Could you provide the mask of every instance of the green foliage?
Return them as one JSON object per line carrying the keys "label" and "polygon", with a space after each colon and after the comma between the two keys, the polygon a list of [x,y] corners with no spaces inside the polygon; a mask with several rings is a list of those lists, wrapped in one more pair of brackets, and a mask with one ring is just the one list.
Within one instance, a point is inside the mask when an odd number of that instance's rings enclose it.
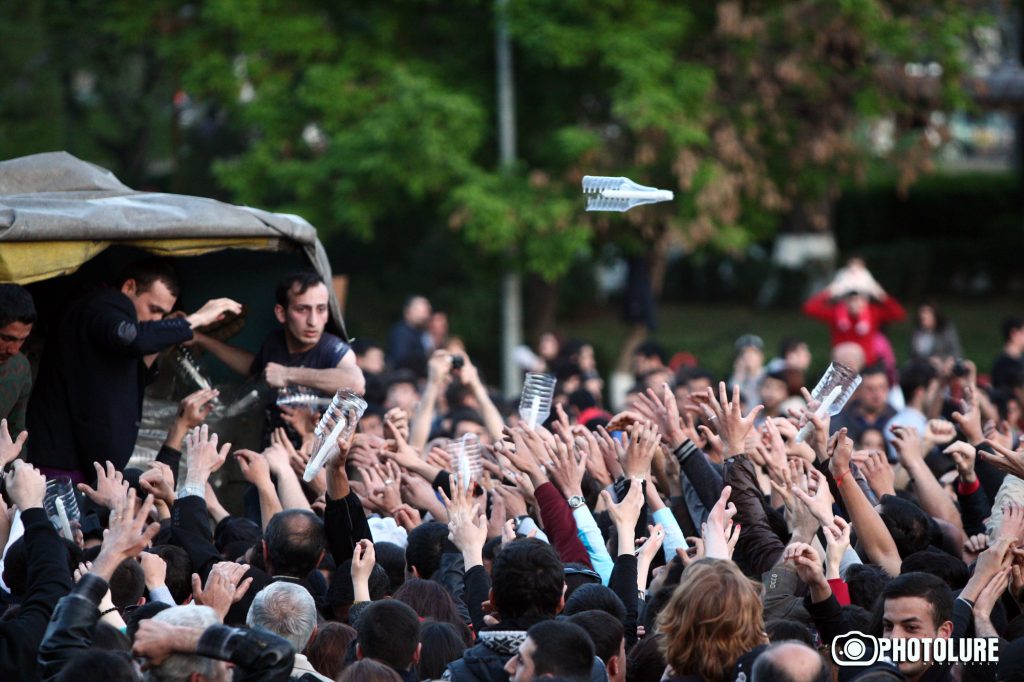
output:
{"label": "green foliage", "polygon": [[[0,64],[12,78],[0,88],[0,151],[6,156],[59,147],[111,167],[131,185],[159,180],[168,187],[301,214],[318,226],[323,235],[372,240],[385,222],[410,224],[409,231],[453,231],[485,259],[557,281],[579,258],[610,242],[635,252],[673,233],[687,244],[738,253],[779,229],[829,229],[830,206],[846,180],[862,172],[866,152],[853,135],[867,117],[896,115],[903,138],[892,163],[907,185],[930,160],[917,123],[923,111],[963,104],[961,50],[973,23],[985,19],[972,4],[951,0],[789,0],[778,2],[631,0],[509,0],[507,17],[514,48],[519,147],[515,167],[501,170],[497,161],[494,61],[495,6],[482,0],[382,0],[372,3],[265,0],[29,0],[0,7]],[[640,183],[676,190],[678,201],[622,214],[585,214],[579,182],[587,174],[627,175]],[[904,80],[902,64],[912,60],[941,62],[943,78],[922,94]],[[188,122],[173,103],[185,93],[201,120]]]}

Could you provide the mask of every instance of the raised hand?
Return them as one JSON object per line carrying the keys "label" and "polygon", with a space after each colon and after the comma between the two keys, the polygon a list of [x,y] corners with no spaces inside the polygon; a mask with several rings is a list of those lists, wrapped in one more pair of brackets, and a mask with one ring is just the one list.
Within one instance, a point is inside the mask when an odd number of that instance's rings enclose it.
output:
{"label": "raised hand", "polygon": [[265,487],[273,487],[269,463],[265,457],[260,453],[255,452],[251,450],[239,450],[234,453],[235,458],[238,463],[244,479],[251,484],[258,488]]}
{"label": "raised hand", "polygon": [[8,495],[15,507],[23,512],[29,509],[42,507],[45,494],[46,480],[42,473],[29,464],[17,459],[12,470],[6,474],[6,487]]}
{"label": "raised hand", "polygon": [[124,479],[123,474],[115,469],[114,465],[110,461],[106,461],[105,467],[98,462],[93,463],[97,477],[96,489],[84,483],[77,484],[77,489],[86,495],[96,504],[110,509],[115,501],[123,497],[127,492],[129,485]]}
{"label": "raised hand", "polygon": [[385,513],[390,514],[401,505],[401,498],[400,487],[403,477],[401,470],[396,463],[390,461],[376,468],[375,473],[379,483],[371,487],[370,491],[378,505]]}
{"label": "raised hand", "polygon": [[174,477],[170,467],[162,462],[154,461],[149,464],[149,469],[140,476],[139,485],[146,493],[151,494],[154,498],[170,507],[174,505]]}
{"label": "raised hand", "polygon": [[648,388],[646,392],[639,395],[634,408],[649,421],[656,425],[665,444],[671,449],[678,447],[683,441],[687,437],[684,432],[677,401],[667,382],[662,388],[660,397],[653,389]]}
{"label": "raised hand", "polygon": [[646,479],[650,478],[651,465],[655,452],[659,448],[660,436],[658,428],[652,422],[635,422],[629,430],[629,438],[626,449],[626,454],[622,464],[625,475],[637,479]]}
{"label": "raised hand", "polygon": [[1013,434],[1009,424],[1005,419],[998,422],[994,420],[988,420],[983,427],[983,433],[985,437],[990,443],[994,442],[999,444],[1006,448],[1012,448],[1013,440]]}
{"label": "raised hand", "polygon": [[206,326],[222,319],[227,313],[240,314],[242,310],[241,304],[228,298],[220,298],[207,301],[199,310],[185,317],[193,329]]}
{"label": "raised hand", "polygon": [[609,473],[613,480],[617,479],[623,475],[621,460],[625,454],[625,449],[624,438],[620,439],[614,438],[604,426],[598,426],[597,432],[598,436],[597,441],[599,445],[601,456]]}
{"label": "raised hand", "polygon": [[308,437],[312,436],[320,418],[319,413],[305,407],[283,406],[279,406],[282,421],[291,426],[300,437],[305,441]]}
{"label": "raised hand", "polygon": [[187,483],[203,487],[210,475],[218,470],[223,464],[230,450],[231,444],[227,443],[218,449],[219,440],[217,434],[211,434],[205,424],[190,431],[185,440],[187,471],[186,477]]}
{"label": "raised hand", "polygon": [[291,461],[293,457],[299,457],[294,447],[283,428],[279,427],[271,431],[270,446],[262,452],[270,467],[271,471],[275,476],[279,476],[287,469],[291,469]]}
{"label": "raised hand", "polygon": [[1016,451],[1014,451],[995,442],[989,442],[994,451],[994,454],[983,450],[978,452],[979,456],[983,457],[984,461],[988,462],[1000,470],[1018,477],[1019,478],[1024,478],[1024,446]]}
{"label": "raised hand", "polygon": [[615,525],[618,535],[618,555],[629,554],[633,553],[634,543],[635,527],[642,509],[644,497],[642,489],[643,484],[634,480],[623,500],[615,504],[607,490],[601,492],[609,517]]}
{"label": "raised hand", "polygon": [[879,451],[859,451],[854,453],[852,459],[857,462],[860,471],[864,476],[873,492],[880,498],[884,495],[895,495],[894,480],[895,473],[885,454]]}
{"label": "raised hand", "polygon": [[831,525],[824,526],[823,528],[827,541],[825,578],[830,579],[839,579],[842,560],[850,545],[851,539],[852,524],[848,523],[842,516],[835,516]]}
{"label": "raised hand", "polygon": [[816,597],[823,593],[827,596],[831,591],[825,576],[819,556],[811,546],[805,543],[793,543],[786,547],[783,553],[783,561],[794,568],[798,576],[811,590],[812,600],[816,603],[823,600]]}
{"label": "raised hand", "polygon": [[729,560],[732,554],[739,537],[740,526],[733,524],[732,519],[738,512],[733,502],[728,501],[732,491],[732,487],[727,485],[723,489],[719,499],[711,510],[703,527],[703,537],[706,557]]}
{"label": "raised hand", "polygon": [[981,412],[978,395],[978,389],[974,386],[969,384],[964,386],[964,397],[962,403],[962,410],[951,414],[952,419],[957,424],[967,440],[971,445],[980,443],[984,438],[982,423]]}
{"label": "raised hand", "polygon": [[718,398],[709,386],[705,394],[695,394],[693,398],[698,398],[710,408],[713,414],[713,421],[716,425],[724,447],[724,456],[728,457],[738,454],[742,451],[744,440],[747,434],[753,426],[754,421],[763,409],[762,405],[755,406],[745,417],[742,413],[739,385],[734,386],[730,402],[725,382],[720,382]]}
{"label": "raised hand", "polygon": [[462,552],[467,569],[482,564],[482,551],[488,535],[488,519],[482,511],[479,503],[475,503],[457,473],[452,475],[452,495],[451,500],[439,489],[448,511],[449,523],[449,538],[458,549]]}
{"label": "raised hand", "polygon": [[849,473],[853,450],[853,440],[847,437],[847,431],[844,426],[835,434],[831,438],[829,442],[829,467],[834,479],[839,483],[841,482],[843,477]]}
{"label": "raised hand", "polygon": [[364,539],[358,542],[353,551],[351,570],[351,575],[354,591],[354,602],[360,602],[370,601],[369,584],[369,579],[375,564],[375,548],[371,541]]}
{"label": "raised hand", "polygon": [[546,466],[548,474],[551,480],[567,499],[573,496],[582,496],[582,480],[587,467],[588,453],[583,451],[579,460],[574,457],[573,452],[565,443],[559,442],[550,451],[551,460]]}
{"label": "raised hand", "polygon": [[148,523],[149,515],[153,508],[154,500],[152,496],[147,496],[137,511],[135,490],[130,488],[125,496],[115,501],[110,513],[108,527],[104,534],[100,552],[93,564],[93,572],[109,582],[114,571],[124,560],[135,557],[150,544],[160,527],[159,523]]}
{"label": "raised hand", "polygon": [[901,462],[906,467],[912,466],[923,461],[925,454],[921,437],[915,428],[909,426],[895,425],[889,428],[893,436],[892,444],[900,458]]}
{"label": "raised hand", "polygon": [[0,469],[5,468],[8,464],[19,456],[26,441],[28,436],[28,431],[23,431],[18,435],[17,439],[12,440],[9,430],[7,419],[2,419],[0,422]]}
{"label": "raised hand", "polygon": [[927,423],[924,437],[926,441],[934,446],[946,445],[954,440],[956,436],[956,426],[952,423],[944,419],[931,419]]}
{"label": "raised hand", "polygon": [[250,567],[232,562],[224,561],[215,563],[208,576],[205,587],[203,587],[198,574],[192,574],[193,597],[196,604],[208,606],[214,610],[222,622],[233,604],[241,600],[247,592],[253,581],[253,577],[243,578]]}
{"label": "raised hand", "polygon": [[167,565],[163,558],[156,554],[146,551],[142,551],[139,556],[139,560],[143,571],[146,589],[150,591],[166,584],[166,577]]}
{"label": "raised hand", "polygon": [[648,526],[649,535],[640,546],[638,554],[638,560],[645,562],[645,566],[649,567],[657,555],[663,544],[665,535],[663,527],[661,523]]}
{"label": "raised hand", "polygon": [[832,509],[833,499],[825,476],[821,472],[805,464],[805,472],[808,477],[810,494],[799,486],[793,485],[792,491],[808,508],[820,525],[824,527],[832,525],[834,517]]}
{"label": "raised hand", "polygon": [[947,447],[943,453],[950,455],[954,462],[961,480],[965,483],[973,483],[977,478],[975,472],[975,467],[977,452],[975,447],[963,441],[956,441]]}
{"label": "raised hand", "polygon": [[179,404],[178,417],[183,423],[184,428],[191,429],[201,425],[214,409],[214,401],[219,395],[219,391],[215,389],[200,389],[183,398]]}
{"label": "raised hand", "polygon": [[977,636],[987,636],[994,635],[995,631],[990,622],[991,612],[1006,590],[1010,583],[1013,566],[1006,566],[995,573],[980,592],[972,608],[977,630]]}
{"label": "raised hand", "polygon": [[1016,541],[1019,546],[1024,546],[1024,506],[1013,502],[1008,502],[1003,505],[1001,520],[996,537],[998,539],[1008,539],[1012,541]]}
{"label": "raised hand", "polygon": [[384,423],[392,426],[393,432],[397,432],[403,440],[408,441],[410,432],[409,414],[400,407],[394,407],[387,412],[384,417]]}
{"label": "raised hand", "polygon": [[989,546],[989,537],[984,532],[968,537],[964,543],[962,549],[962,558],[965,563],[970,564],[974,562],[982,552],[984,552]]}
{"label": "raised hand", "polygon": [[403,504],[393,511],[393,517],[398,525],[406,529],[407,532],[411,532],[422,523],[421,513],[418,510],[407,504]]}

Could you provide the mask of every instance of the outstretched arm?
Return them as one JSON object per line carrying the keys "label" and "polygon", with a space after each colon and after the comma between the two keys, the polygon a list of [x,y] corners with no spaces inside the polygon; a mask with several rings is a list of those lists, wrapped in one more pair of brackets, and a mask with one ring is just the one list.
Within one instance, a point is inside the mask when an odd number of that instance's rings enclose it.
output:
{"label": "outstretched arm", "polygon": [[230,345],[219,340],[201,333],[194,333],[195,345],[207,351],[220,360],[235,372],[243,376],[249,375],[255,356],[252,352]]}

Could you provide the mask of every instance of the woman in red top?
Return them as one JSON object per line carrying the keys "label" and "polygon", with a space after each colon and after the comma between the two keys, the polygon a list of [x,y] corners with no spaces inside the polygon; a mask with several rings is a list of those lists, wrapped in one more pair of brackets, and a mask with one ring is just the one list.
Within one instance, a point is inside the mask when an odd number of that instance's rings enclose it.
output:
{"label": "woman in red top", "polygon": [[905,317],[905,310],[894,298],[890,297],[874,279],[860,260],[852,260],[847,267],[839,271],[831,284],[825,289],[807,300],[803,307],[804,313],[826,323],[830,326],[832,347],[847,342],[857,343],[864,351],[866,366],[881,361],[889,368],[895,367],[895,359],[891,345],[881,330],[882,325],[900,320]]}

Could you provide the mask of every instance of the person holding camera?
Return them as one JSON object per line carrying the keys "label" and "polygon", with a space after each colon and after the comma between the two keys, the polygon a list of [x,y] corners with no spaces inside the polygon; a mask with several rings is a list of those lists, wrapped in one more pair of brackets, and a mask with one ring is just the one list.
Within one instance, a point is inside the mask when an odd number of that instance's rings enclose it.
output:
{"label": "person holding camera", "polygon": [[[274,313],[281,327],[270,333],[257,353],[238,348],[202,334],[195,334],[195,345],[211,353],[239,374],[260,377],[273,389],[299,385],[327,394],[333,394],[341,387],[361,394],[365,389],[364,376],[349,345],[339,337],[326,331],[329,314],[329,294],[326,284],[317,273],[303,271],[287,275],[277,286]],[[274,429],[287,426],[280,407],[272,405],[263,432],[263,444],[267,446]]]}

